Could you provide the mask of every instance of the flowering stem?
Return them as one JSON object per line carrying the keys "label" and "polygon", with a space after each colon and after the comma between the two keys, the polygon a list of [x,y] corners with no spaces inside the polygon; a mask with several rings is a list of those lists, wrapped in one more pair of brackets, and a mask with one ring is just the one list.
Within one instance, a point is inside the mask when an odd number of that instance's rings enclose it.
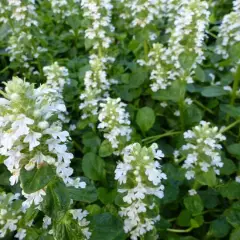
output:
{"label": "flowering stem", "polygon": [[213,115],[214,115],[214,112],[205,106],[200,102],[196,100],[194,100],[194,104],[195,103],[209,113]]}
{"label": "flowering stem", "polygon": [[220,132],[223,133],[229,130],[239,123],[240,123],[240,119],[236,120],[236,121],[229,125]]}
{"label": "flowering stem", "polygon": [[[237,96],[238,86],[239,88],[240,72],[240,65],[238,65],[236,73],[234,76],[234,80],[232,93],[230,103],[231,106],[234,106],[235,100]],[[229,113],[226,118],[227,122],[229,121]]]}
{"label": "flowering stem", "polygon": [[184,112],[185,100],[186,86],[186,82],[180,79],[179,82],[180,80],[180,89],[179,87],[180,95],[178,105],[179,105],[180,117],[181,126],[181,130],[184,131],[185,127],[184,116]]}
{"label": "flowering stem", "polygon": [[172,131],[162,134],[149,137],[146,138],[142,140],[142,142],[146,142],[147,141],[149,143],[153,142],[159,139],[167,136],[171,136],[183,133],[181,131],[177,131],[175,132]]}
{"label": "flowering stem", "polygon": [[148,59],[148,44],[146,39],[144,42],[144,47],[145,61],[149,60]]}
{"label": "flowering stem", "polygon": [[172,229],[168,228],[167,231],[171,232],[180,233],[185,233],[189,232],[194,228],[192,227],[189,228],[184,230],[182,229]]}

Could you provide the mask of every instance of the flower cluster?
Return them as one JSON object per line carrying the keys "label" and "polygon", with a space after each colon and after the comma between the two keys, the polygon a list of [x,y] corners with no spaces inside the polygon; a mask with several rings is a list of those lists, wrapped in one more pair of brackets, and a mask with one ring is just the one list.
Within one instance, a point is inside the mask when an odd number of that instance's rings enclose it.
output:
{"label": "flower cluster", "polygon": [[[74,180],[70,177],[74,171],[70,166],[70,162],[73,157],[73,155],[67,151],[67,144],[69,137],[69,133],[63,130],[62,122],[65,118],[66,108],[62,99],[59,95],[59,92],[46,84],[41,85],[39,88],[35,89],[33,84],[28,83],[19,78],[13,78],[13,80],[7,82],[5,89],[4,98],[0,98],[0,108],[1,112],[0,123],[0,154],[6,157],[4,163],[12,175],[10,178],[11,185],[17,184],[19,178],[20,170],[23,166],[27,171],[40,167],[44,164],[49,164],[55,166],[57,175],[62,178],[67,185],[73,185],[77,187],[85,187],[85,183],[80,182],[79,178]],[[41,195],[45,195],[45,191],[41,190],[38,192],[27,195],[30,202],[38,203],[42,201]]]}
{"label": "flower cluster", "polygon": [[[173,22],[166,31],[170,36],[167,47],[165,47],[161,44],[153,44],[152,50],[148,53],[149,61],[142,60],[138,60],[138,64],[149,66],[151,70],[151,74],[150,78],[153,82],[151,86],[152,91],[156,92],[160,89],[166,89],[170,85],[173,80],[182,79],[188,83],[192,83],[192,79],[193,69],[204,60],[204,54],[203,47],[205,35],[205,30],[208,25],[208,20],[210,13],[208,10],[208,5],[206,1],[192,0],[190,1],[182,0],[180,4],[172,5],[178,8],[176,14],[175,12]],[[182,54],[192,56],[191,65],[188,69],[182,68],[180,58]]]}
{"label": "flower cluster", "polygon": [[89,213],[85,210],[79,209],[71,209],[69,212],[71,213],[74,220],[77,220],[78,223],[81,228],[82,233],[84,237],[84,239],[89,239],[91,237],[91,233],[88,226],[89,225],[89,221],[87,221],[86,217],[88,214]]}
{"label": "flower cluster", "polygon": [[[160,89],[166,89],[171,83],[168,78],[169,78],[169,73],[171,69],[169,65],[165,63],[165,55],[164,55],[166,50],[163,45],[159,43],[154,43],[153,46],[152,50],[149,52],[148,57],[148,63],[143,60],[138,60],[137,62],[141,65],[146,65],[152,70],[151,73],[150,78],[153,82],[150,86],[152,90],[152,91],[156,92]],[[172,80],[174,79],[169,79]]]}
{"label": "flower cluster", "polygon": [[[20,194],[15,194],[9,193],[7,194],[3,192],[1,193],[0,194],[0,238],[2,238],[6,235],[8,231],[12,232],[17,230],[18,226],[17,225],[19,221],[22,217],[21,208],[21,202],[19,199]],[[24,229],[18,229],[18,233],[14,236],[19,239],[24,239],[25,234],[24,233]]]}
{"label": "flower cluster", "polygon": [[152,144],[149,148],[143,147],[137,143],[129,145],[123,150],[123,162],[118,162],[115,172],[115,178],[119,184],[118,192],[123,194],[123,200],[127,205],[121,208],[119,213],[124,219],[124,231],[131,234],[131,239],[136,240],[147,232],[154,230],[154,223],[160,219],[158,212],[158,208],[154,201],[154,197],[163,198],[164,194],[164,187],[161,180],[166,179],[166,175],[161,170],[161,166],[158,161],[153,160],[156,159],[160,160],[164,155],[158,148],[157,144]]}
{"label": "flower cluster", "polygon": [[192,130],[189,130],[184,133],[184,138],[187,143],[181,147],[180,151],[176,151],[175,154],[176,161],[178,161],[177,157],[181,154],[185,159],[184,163],[182,167],[187,170],[185,176],[188,180],[193,179],[199,174],[205,173],[209,171],[214,171],[217,175],[220,173],[219,170],[223,165],[221,158],[220,151],[222,146],[218,143],[227,139],[221,133],[217,127],[211,127],[209,122],[201,121],[199,126],[195,126]]}
{"label": "flower cluster", "polygon": [[69,73],[67,68],[59,65],[56,61],[55,63],[49,66],[45,66],[43,69],[44,75],[45,75],[47,79],[46,84],[50,86],[56,90],[58,90],[61,95],[62,92],[65,84],[70,84]]}
{"label": "flower cluster", "polygon": [[223,56],[224,59],[227,59],[229,56],[229,47],[231,47],[240,41],[240,1],[238,0],[234,0],[233,3],[234,7],[232,12],[224,16],[220,29],[218,36],[218,44],[216,48],[216,53]]}
{"label": "flower cluster", "polygon": [[162,0],[143,0],[145,1],[139,0],[122,0],[120,1],[124,7],[124,13],[120,13],[120,17],[124,19],[129,19],[131,20],[130,27],[134,28],[135,27],[139,27],[144,28],[155,20],[160,18],[163,11],[164,3],[163,5]]}
{"label": "flower cluster", "polygon": [[86,41],[90,41],[93,48],[93,53],[89,56],[90,70],[85,73],[84,82],[85,87],[85,91],[81,94],[80,99],[83,100],[79,107],[83,112],[81,117],[84,119],[91,118],[91,123],[96,122],[98,113],[99,103],[103,96],[105,97],[108,96],[108,91],[110,88],[111,83],[115,83],[115,80],[111,80],[107,78],[107,71],[109,64],[113,63],[115,59],[107,55],[107,50],[113,41],[110,34],[115,30],[111,23],[112,11],[113,7],[110,0],[99,1],[93,0],[85,0],[81,2],[84,13],[84,17],[86,17],[89,21],[88,27],[85,32],[85,37]]}
{"label": "flower cluster", "polygon": [[98,113],[99,103],[103,96],[105,97],[108,96],[108,92],[111,83],[114,83],[114,80],[111,80],[107,79],[106,64],[114,61],[114,59],[109,57],[105,58],[98,57],[97,55],[91,55],[90,58],[90,62],[91,70],[88,70],[85,74],[84,83],[85,87],[85,91],[80,95],[80,99],[83,100],[79,107],[83,112],[81,118],[84,119],[95,116],[96,117]]}
{"label": "flower cluster", "polygon": [[181,66],[179,60],[179,56],[183,53],[192,55],[193,54],[197,55],[194,62],[193,60],[192,67],[196,67],[196,63],[201,64],[204,59],[203,47],[205,35],[205,31],[208,25],[210,13],[208,9],[208,4],[206,1],[194,0],[182,0],[175,18],[173,28],[170,27],[167,31],[171,34],[168,44],[168,50],[166,54],[167,56],[167,62],[169,59],[169,63],[173,63],[174,67],[179,70]]}
{"label": "flower cluster", "polygon": [[113,42],[113,39],[111,38],[109,33],[110,33],[114,31],[114,27],[111,23],[112,11],[113,5],[112,5],[110,0],[104,0],[100,1],[96,0],[82,0],[81,3],[84,12],[83,15],[85,17],[89,20],[89,24],[88,28],[85,32],[85,38],[91,41],[94,49],[104,48],[105,49],[109,48],[111,43]]}
{"label": "flower cluster", "polygon": [[0,4],[0,22],[7,23],[10,19],[11,24],[13,20],[19,27],[23,26],[30,27],[33,25],[37,27],[38,23],[36,20],[37,15],[35,11],[35,0],[25,1],[27,0],[2,0]]}
{"label": "flower cluster", "polygon": [[125,137],[125,141],[129,141],[131,137],[131,134],[132,130],[130,127],[129,115],[125,110],[126,104],[121,102],[120,98],[117,99],[107,98],[105,102],[101,103],[100,104],[101,109],[98,116],[98,120],[101,122],[98,124],[98,128],[104,132],[104,138],[106,138],[111,144],[113,149],[118,150],[116,149],[120,149],[119,146],[120,139],[121,137]]}
{"label": "flower cluster", "polygon": [[[1,1],[0,6],[0,22],[7,24],[9,23],[11,36],[9,37],[8,46],[6,49],[10,56],[10,61],[16,61],[21,63],[25,68],[29,69],[30,65],[29,62],[33,59],[38,59],[39,55],[40,55],[48,50],[44,47],[42,47],[38,39],[33,36],[31,32],[32,28],[37,28],[37,30],[41,32],[37,25],[39,25],[36,12],[36,7],[35,0],[27,1],[16,0],[14,1]],[[29,70],[33,71],[33,69]]]}
{"label": "flower cluster", "polygon": [[66,18],[71,16],[78,15],[80,12],[80,0],[48,0],[51,4],[52,11],[54,15],[56,15],[60,16],[61,19],[66,19]]}

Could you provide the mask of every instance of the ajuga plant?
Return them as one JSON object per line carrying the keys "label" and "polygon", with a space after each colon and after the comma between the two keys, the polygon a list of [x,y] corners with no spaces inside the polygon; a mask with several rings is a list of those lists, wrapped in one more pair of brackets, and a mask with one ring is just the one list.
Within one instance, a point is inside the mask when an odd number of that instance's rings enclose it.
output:
{"label": "ajuga plant", "polygon": [[240,28],[240,0],[40,0],[1,0],[0,5],[0,239],[53,240],[173,240],[240,239]]}

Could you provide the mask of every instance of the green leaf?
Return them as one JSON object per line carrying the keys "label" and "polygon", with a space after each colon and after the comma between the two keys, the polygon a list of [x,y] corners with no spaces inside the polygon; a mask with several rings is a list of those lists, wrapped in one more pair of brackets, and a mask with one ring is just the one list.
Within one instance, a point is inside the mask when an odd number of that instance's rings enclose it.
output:
{"label": "green leaf", "polygon": [[189,196],[184,198],[184,204],[186,208],[187,209],[193,214],[200,214],[203,210],[204,208],[203,203],[199,195],[195,195],[193,196]]}
{"label": "green leaf", "polygon": [[209,236],[217,238],[222,238],[227,236],[229,232],[231,227],[230,226],[226,220],[226,218],[225,217],[221,217],[211,222],[208,234]]}
{"label": "green leaf", "polygon": [[184,209],[180,212],[180,213],[178,217],[177,218],[177,224],[182,227],[186,227],[190,226],[191,213],[188,210]]}
{"label": "green leaf", "polygon": [[85,239],[85,238],[82,232],[82,229],[77,221],[73,219],[71,214],[69,213],[68,212],[60,222],[54,222],[53,227],[53,233],[54,239],[61,240],[81,240]]}
{"label": "green leaf", "polygon": [[91,179],[96,181],[105,179],[105,163],[102,158],[91,152],[84,155],[82,164],[82,168],[85,175],[87,177]]}
{"label": "green leaf", "polygon": [[240,202],[236,202],[231,206],[232,207],[228,209],[224,212],[224,216],[225,215],[228,222],[229,223],[234,227],[236,227],[234,228],[240,227]]}
{"label": "green leaf", "polygon": [[[220,203],[218,196],[218,194],[215,190],[208,188],[210,189],[208,189],[204,191],[198,191],[199,194],[204,204],[204,207],[209,209],[214,208]],[[208,200],[211,199],[211,201]]]}
{"label": "green leaf", "polygon": [[228,240],[239,240],[240,238],[240,227],[236,228],[238,229],[233,230],[230,236],[230,239]]}
{"label": "green leaf", "polygon": [[202,96],[207,97],[217,97],[221,96],[228,95],[228,92],[223,89],[222,87],[218,86],[210,86],[203,88],[203,91],[201,92]]}
{"label": "green leaf", "polygon": [[162,217],[161,216],[160,221],[158,221],[155,225],[155,227],[159,230],[161,230],[169,228],[171,225],[167,220]]}
{"label": "green leaf", "polygon": [[217,188],[217,189],[223,197],[225,197],[231,200],[235,199],[239,199],[240,197],[240,183],[234,182],[236,181],[232,181],[230,182],[225,184],[218,187]]}
{"label": "green leaf", "polygon": [[194,104],[190,104],[192,105],[188,106],[184,112],[184,118],[186,127],[187,126],[191,126],[195,124],[200,122],[201,121],[203,117],[203,113],[202,110],[201,110]]}
{"label": "green leaf", "polygon": [[196,58],[196,54],[187,52],[182,52],[184,53],[181,53],[179,57],[179,61],[182,67],[183,68],[188,71],[190,71]]}
{"label": "green leaf", "polygon": [[206,81],[205,80],[205,73],[203,69],[198,65],[196,69],[195,70],[195,75],[196,79],[197,79],[202,82]]}
{"label": "green leaf", "polygon": [[20,178],[24,192],[28,194],[35,192],[45,187],[55,176],[55,171],[51,165],[49,165],[45,164],[47,165],[43,165],[39,168],[36,168],[36,166],[33,170],[29,171],[28,171],[23,167],[20,172]]}
{"label": "green leaf", "polygon": [[209,169],[209,171],[207,172],[201,172],[196,175],[196,180],[203,185],[208,185],[206,186],[212,187],[216,185],[217,181],[216,175],[213,169]]}
{"label": "green leaf", "polygon": [[197,216],[196,217],[191,219],[190,222],[190,226],[194,228],[199,228],[204,222],[203,216],[201,215]]}
{"label": "green leaf", "polygon": [[99,189],[98,187],[97,193],[98,191],[98,196],[101,202],[106,205],[106,204],[113,203],[117,194],[117,190],[115,189],[109,191],[109,189],[101,187]]}
{"label": "green leaf", "polygon": [[163,101],[165,101],[170,100],[174,102],[178,102],[180,98],[182,93],[185,89],[182,88],[184,87],[182,83],[179,81],[174,81],[171,85],[170,87],[165,90],[160,90],[156,92],[152,93],[152,98],[156,100]]}
{"label": "green leaf", "polygon": [[90,240],[122,240],[126,239],[125,232],[124,234],[123,228],[123,224],[119,217],[116,217],[108,213],[102,213],[104,214],[94,215],[92,218],[90,222],[90,227],[92,234]]}
{"label": "green leaf", "polygon": [[95,214],[100,214],[101,212],[101,207],[100,207],[96,204],[91,204],[93,205],[88,205],[86,208],[86,209],[88,212],[90,216],[97,215]]}
{"label": "green leaf", "polygon": [[231,160],[227,158],[223,158],[223,162],[224,164],[222,168],[220,170],[220,174],[223,175],[230,175],[236,171],[237,169],[237,168],[234,162]]}
{"label": "green leaf", "polygon": [[136,120],[136,122],[142,131],[142,132],[146,132],[152,127],[155,122],[155,114],[152,108],[146,107],[142,107],[144,108],[139,109],[137,113]]}
{"label": "green leaf", "polygon": [[92,132],[88,132],[84,134],[82,138],[83,144],[85,145],[86,151],[96,152],[98,148],[99,147],[101,142],[100,138],[96,135],[97,134]]}
{"label": "green leaf", "polygon": [[97,200],[97,191],[94,185],[88,185],[84,188],[82,188],[68,187],[67,190],[69,195],[71,199],[75,201],[79,201],[89,203],[91,203]]}
{"label": "green leaf", "polygon": [[46,192],[46,197],[45,197],[43,202],[42,203],[42,208],[45,214],[53,218],[58,218],[65,214],[65,212],[69,209],[70,205],[70,199],[69,194],[66,187],[65,186],[60,180],[55,180],[48,185]]}
{"label": "green leaf", "polygon": [[227,114],[232,117],[237,118],[239,118],[240,116],[240,107],[235,107],[231,105],[227,104],[221,104],[220,107],[221,111]]}
{"label": "green leaf", "polygon": [[178,196],[179,192],[179,186],[176,184],[172,182],[168,182],[167,184],[166,182],[164,194],[164,198],[160,199],[161,203],[165,204],[170,203],[176,200]]}
{"label": "green leaf", "polygon": [[111,155],[112,155],[113,151],[111,143],[107,140],[105,140],[101,143],[99,151],[99,156],[102,157],[107,157]]}
{"label": "green leaf", "polygon": [[227,146],[227,151],[233,155],[234,155],[238,157],[240,157],[240,143],[235,143],[237,144],[234,144]]}

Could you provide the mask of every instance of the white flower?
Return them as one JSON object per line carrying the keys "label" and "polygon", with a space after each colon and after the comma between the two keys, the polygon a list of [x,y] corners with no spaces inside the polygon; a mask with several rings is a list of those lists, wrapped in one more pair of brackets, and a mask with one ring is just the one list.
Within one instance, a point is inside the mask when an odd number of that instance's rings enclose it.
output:
{"label": "white flower", "polygon": [[235,181],[239,183],[240,183],[240,176],[236,176]]}
{"label": "white flower", "polygon": [[51,226],[51,218],[47,216],[44,216],[43,221],[43,228],[46,229],[47,229],[50,224]]}
{"label": "white flower", "polygon": [[106,103],[102,103],[100,104],[101,110],[100,110],[98,118],[100,122],[98,126],[98,128],[105,132],[104,136],[111,144],[113,149],[117,149],[119,145],[119,137],[121,136],[125,136],[126,140],[129,141],[131,137],[130,135],[132,131],[133,130],[129,127],[130,123],[129,119],[129,115],[125,110],[126,104],[122,103],[120,98],[117,99],[107,98]]}
{"label": "white flower", "polygon": [[219,174],[219,168],[223,167],[223,164],[219,150],[223,147],[218,143],[227,139],[221,133],[217,127],[211,127],[209,122],[201,121],[200,125],[196,126],[190,130],[184,132],[184,138],[188,144],[183,145],[177,156],[182,155],[185,159],[184,163],[183,163],[182,167],[187,170],[185,175],[188,180],[195,178],[195,173],[200,171],[208,173],[209,169],[213,169],[216,174]]}
{"label": "white flower", "polygon": [[193,196],[197,194],[196,190],[194,189],[190,189],[188,192],[190,196]]}
{"label": "white flower", "polygon": [[40,144],[40,142],[38,141],[42,136],[42,134],[37,132],[33,132],[33,131],[31,132],[25,137],[23,142],[25,143],[29,143],[29,151],[32,151],[33,149],[34,148]]}
{"label": "white flower", "polygon": [[14,237],[20,239],[18,240],[23,240],[25,238],[26,234],[26,229],[19,228],[17,232],[17,235],[16,233]]}
{"label": "white flower", "polygon": [[23,196],[27,199],[22,203],[22,208],[24,212],[33,204],[37,206],[43,201],[43,196],[47,195],[46,194],[46,192],[42,189],[41,189],[38,191],[30,194],[26,194],[23,190],[22,192]]}
{"label": "white flower", "polygon": [[88,226],[90,222],[89,221],[88,222],[86,218],[88,214],[89,213],[85,210],[79,209],[72,209],[68,211],[72,214],[73,218],[73,219],[77,220],[79,225],[80,225],[83,235],[88,239],[91,237],[91,232],[89,231],[89,227],[86,226]]}

